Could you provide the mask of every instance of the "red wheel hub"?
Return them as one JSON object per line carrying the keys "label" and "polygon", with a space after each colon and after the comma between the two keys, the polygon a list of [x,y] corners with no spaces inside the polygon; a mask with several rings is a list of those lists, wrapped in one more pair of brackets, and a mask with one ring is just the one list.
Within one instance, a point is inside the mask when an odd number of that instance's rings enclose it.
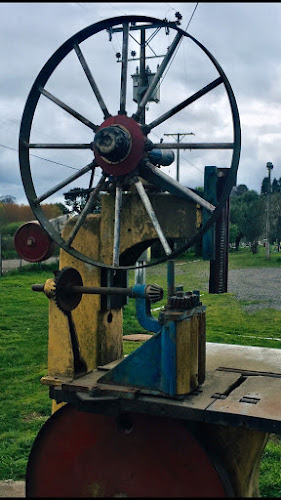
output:
{"label": "red wheel hub", "polygon": [[37,437],[30,455],[26,477],[27,497],[122,497],[226,497],[226,492],[222,480],[207,453],[188,428],[184,421],[138,414],[116,418],[111,416],[81,412],[67,404],[54,414],[43,427]]}
{"label": "red wheel hub", "polygon": [[[125,175],[136,169],[144,154],[145,144],[146,139],[139,125],[135,120],[124,115],[118,115],[106,119],[97,132],[93,145],[93,149],[97,163],[108,175],[121,176]],[[114,126],[120,140],[119,143],[123,141],[123,149],[120,147],[119,159],[113,160],[114,151],[118,157],[118,148],[117,141],[114,137]]]}

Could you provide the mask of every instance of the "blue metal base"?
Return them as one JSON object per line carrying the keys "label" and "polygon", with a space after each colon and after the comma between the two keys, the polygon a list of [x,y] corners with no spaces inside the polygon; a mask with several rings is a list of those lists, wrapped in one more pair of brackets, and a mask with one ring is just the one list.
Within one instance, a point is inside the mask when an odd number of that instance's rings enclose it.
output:
{"label": "blue metal base", "polygon": [[148,390],[152,394],[158,394],[172,396],[176,396],[176,326],[174,321],[169,321],[162,326],[162,330],[146,342],[98,380],[98,383],[112,384],[117,385],[126,386]]}
{"label": "blue metal base", "polygon": [[130,386],[141,388],[150,389],[153,394],[160,392],[161,380],[161,333],[158,333],[143,344],[137,349],[123,360],[117,366],[110,370],[98,380],[98,383],[112,384],[124,386]]}

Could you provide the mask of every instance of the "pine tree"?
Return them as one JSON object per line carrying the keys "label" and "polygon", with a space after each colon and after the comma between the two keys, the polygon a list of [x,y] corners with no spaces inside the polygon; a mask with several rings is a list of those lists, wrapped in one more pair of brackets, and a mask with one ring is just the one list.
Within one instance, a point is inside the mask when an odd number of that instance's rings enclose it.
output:
{"label": "pine tree", "polygon": [[274,193],[279,193],[280,191],[280,186],[276,178],[274,178],[272,182],[271,188],[271,192]]}
{"label": "pine tree", "polygon": [[264,178],[261,185],[261,195],[267,194],[268,192],[268,177],[264,177]]}

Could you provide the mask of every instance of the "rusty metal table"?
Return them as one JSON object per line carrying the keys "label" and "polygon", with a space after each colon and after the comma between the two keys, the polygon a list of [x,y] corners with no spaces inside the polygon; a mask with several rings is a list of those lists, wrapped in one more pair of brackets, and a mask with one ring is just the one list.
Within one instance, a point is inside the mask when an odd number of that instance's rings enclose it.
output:
{"label": "rusty metal table", "polygon": [[131,387],[118,386],[99,384],[98,380],[104,373],[115,365],[119,360],[100,367],[92,372],[75,380],[57,380],[47,377],[43,378],[42,383],[50,385],[50,396],[58,402],[69,402],[81,410],[112,415],[117,415],[123,412],[134,412],[223,425],[246,428],[266,432],[281,433],[281,350],[277,349],[213,343],[207,343],[206,366],[206,380],[198,389],[183,397],[171,398],[153,395],[144,390]]}

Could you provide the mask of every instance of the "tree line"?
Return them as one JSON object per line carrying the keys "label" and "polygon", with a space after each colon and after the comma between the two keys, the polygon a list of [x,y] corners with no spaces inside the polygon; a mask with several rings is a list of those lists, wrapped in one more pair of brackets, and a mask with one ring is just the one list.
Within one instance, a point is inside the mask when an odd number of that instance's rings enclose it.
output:
{"label": "tree line", "polygon": [[279,251],[279,244],[281,240],[281,177],[278,181],[275,177],[269,186],[269,177],[265,177],[262,182],[259,195],[255,190],[251,190],[244,184],[233,187],[230,197],[230,243],[234,244],[237,251],[242,240],[249,244],[253,253],[258,251],[260,241],[265,241],[266,236],[266,218],[268,217],[269,223],[268,238],[270,244],[276,244]]}
{"label": "tree line", "polygon": [[[230,244],[234,244],[237,251],[242,241],[246,242],[250,247],[253,253],[257,253],[259,246],[259,242],[264,240],[266,236],[266,219],[267,215],[270,222],[268,236],[270,244],[276,243],[279,251],[279,244],[281,240],[281,176],[278,181],[275,177],[270,184],[268,177],[265,177],[262,182],[259,195],[255,190],[251,190],[244,184],[233,187],[230,197]],[[13,245],[13,240],[15,232],[23,223],[34,219],[33,213],[29,205],[17,204],[15,197],[7,195],[5,196],[0,196],[0,232],[2,235],[2,254],[3,258],[13,258],[17,256]],[[65,203],[43,204],[41,206],[47,218],[52,219],[67,213],[78,214],[83,208],[87,200],[89,193],[79,188],[75,188],[64,194]],[[94,209],[99,209],[99,200],[97,200],[97,205]],[[269,210],[268,214],[268,195],[270,197]]]}

